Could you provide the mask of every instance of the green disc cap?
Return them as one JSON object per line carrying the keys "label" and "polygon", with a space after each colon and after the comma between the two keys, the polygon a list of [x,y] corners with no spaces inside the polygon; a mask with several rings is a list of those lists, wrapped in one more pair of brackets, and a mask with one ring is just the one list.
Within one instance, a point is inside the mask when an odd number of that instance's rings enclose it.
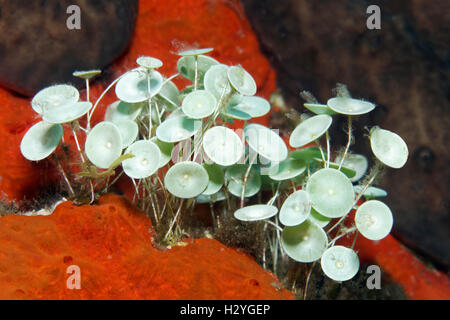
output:
{"label": "green disc cap", "polygon": [[57,124],[52,124],[42,121],[40,121],[32,126],[26,133],[23,138],[20,145],[20,149],[23,156],[27,159],[33,161],[38,161],[43,159],[49,156],[57,147],[63,135],[63,130],[61,125]]}
{"label": "green disc cap", "polygon": [[272,217],[277,214],[278,210],[275,206],[271,205],[259,204],[255,204],[257,205],[252,205],[241,208],[235,211],[234,214],[235,218],[241,221],[255,221],[264,220]]}
{"label": "green disc cap", "polygon": [[222,201],[226,199],[224,192],[220,191],[216,193],[211,195],[199,194],[201,195],[197,196],[196,201],[198,203],[214,203],[220,201]]}
{"label": "green disc cap", "polygon": [[331,218],[336,218],[341,217],[348,213],[353,206],[354,196],[353,186],[350,180],[341,172],[335,169],[325,168],[326,169],[321,169],[312,174],[307,183],[306,190],[310,196],[313,208],[324,216]]}
{"label": "green disc cap", "polygon": [[85,152],[87,157],[93,164],[99,168],[106,169],[122,154],[122,139],[119,128],[113,123],[104,121],[97,124],[90,132],[87,137],[85,144]]}
{"label": "green disc cap", "polygon": [[114,123],[118,128],[120,132],[122,139],[122,147],[125,148],[132,144],[137,138],[138,136],[138,130],[139,130],[138,126],[135,121],[129,120],[130,119],[126,119],[122,120],[119,120],[114,122]]}
{"label": "green disc cap", "polygon": [[203,139],[203,148],[207,156],[214,162],[223,166],[229,166],[238,162],[242,157],[244,153],[244,147],[242,142],[238,135],[231,129],[221,126],[217,126],[209,129],[205,132]]}
{"label": "green disc cap", "polygon": [[228,66],[222,64],[218,64],[210,67],[205,74],[204,79],[204,88],[215,96],[217,100],[220,100],[222,93],[225,97],[231,90],[231,88],[229,84],[227,72],[228,70]]}
{"label": "green disc cap", "polygon": [[180,93],[178,88],[172,81],[168,81],[164,80],[164,83],[158,93],[158,97],[162,99],[162,103],[166,108],[166,109],[171,111],[177,108],[180,104]]}
{"label": "green disc cap", "polygon": [[129,146],[125,152],[125,154],[132,154],[134,157],[127,159],[122,162],[122,166],[124,171],[126,175],[134,179],[141,179],[146,178],[150,176],[156,172],[159,167],[160,157],[160,152],[158,146],[154,143],[148,140],[141,140],[135,142]]}
{"label": "green disc cap", "polygon": [[197,90],[188,94],[184,99],[182,103],[182,109],[185,114],[189,117],[195,119],[201,119],[209,116],[215,111],[217,102],[215,96],[209,92],[205,90]]}
{"label": "green disc cap", "polygon": [[358,230],[362,235],[368,239],[373,240],[380,240],[387,236],[390,232],[392,228],[393,224],[393,217],[391,211],[387,205],[380,201],[376,200],[370,200],[365,202],[360,206],[356,212],[355,217],[355,223]]}
{"label": "green disc cap", "polygon": [[295,148],[301,147],[311,142],[316,140],[322,136],[328,130],[331,125],[332,121],[332,117],[326,114],[322,114],[311,117],[305,120],[298,125],[291,134],[289,142],[292,147]]}
{"label": "green disc cap", "polygon": [[[246,173],[248,169],[248,165],[244,164],[235,164],[235,165],[228,167],[225,173],[225,179],[227,188],[229,192],[233,195],[237,197],[241,197],[242,193],[242,189],[244,184],[244,178]],[[249,172],[245,189],[244,193],[244,197],[250,197],[258,193],[261,187],[261,178],[257,170],[252,167]]]}
{"label": "green disc cap", "polygon": [[140,66],[147,69],[155,69],[159,68],[163,65],[162,61],[156,58],[146,56],[142,56],[138,58],[137,59],[136,61],[139,66]]}
{"label": "green disc cap", "polygon": [[[363,196],[367,199],[382,197],[386,197],[388,194],[386,191],[380,188],[372,186],[370,186],[364,191]],[[365,187],[361,185],[355,185],[354,187],[355,193],[359,194],[363,189]]]}
{"label": "green disc cap", "polygon": [[[347,154],[343,162],[343,166],[344,166],[355,171],[355,175],[351,178],[349,179],[353,182],[355,182],[359,180],[366,174],[368,167],[368,161],[366,157],[360,154]],[[339,156],[335,158],[335,163],[340,163],[342,158]]]}
{"label": "green disc cap", "polygon": [[310,214],[308,218],[308,220],[309,220],[316,224],[320,227],[323,228],[328,225],[331,220],[331,218],[326,217],[320,214],[313,208],[311,208]]}
{"label": "green disc cap", "polygon": [[105,113],[104,120],[113,122],[123,120],[135,120],[141,112],[143,107],[143,103],[129,103],[118,100],[108,106]]}
{"label": "green disc cap", "polygon": [[284,202],[281,208],[279,217],[282,224],[286,226],[295,226],[300,224],[304,222],[308,217],[310,213],[311,205],[308,193],[302,190],[298,190],[289,195],[289,196]]}
{"label": "green disc cap", "polygon": [[70,85],[63,84],[59,84],[44,88],[37,93],[33,98],[31,102],[31,105],[34,111],[41,115],[45,112],[53,109],[60,106],[77,102],[79,99],[79,94],[78,90],[74,87]]}
{"label": "green disc cap", "polygon": [[304,107],[308,109],[310,111],[318,115],[323,114],[325,114],[332,115],[337,113],[335,112],[328,107],[327,105],[315,103],[304,103]]}
{"label": "green disc cap", "polygon": [[178,162],[168,170],[165,176],[164,183],[168,191],[175,196],[179,198],[194,198],[201,194],[207,187],[209,178],[206,170],[198,163],[190,161],[186,161],[184,162]]}
{"label": "green disc cap", "polygon": [[154,70],[150,71],[150,95],[149,93],[148,82],[148,78],[147,73],[140,70],[135,69],[126,73],[122,77],[117,83],[115,88],[116,96],[121,100],[129,103],[133,103],[142,102],[146,100],[151,96],[157,95],[163,83],[163,79],[160,73]]}
{"label": "green disc cap", "polygon": [[100,74],[101,74],[102,71],[98,69],[92,69],[94,70],[78,71],[73,72],[73,76],[84,79],[90,79]]}
{"label": "green disc cap", "polygon": [[306,164],[303,160],[287,159],[279,163],[278,168],[275,172],[269,174],[269,177],[273,180],[279,181],[292,179],[298,176],[303,173],[306,169]]}
{"label": "green disc cap", "polygon": [[71,122],[80,118],[86,114],[90,110],[92,106],[92,102],[82,102],[78,102],[66,104],[43,112],[43,120],[49,123],[59,124]]}
{"label": "green disc cap", "polygon": [[364,114],[370,112],[375,108],[374,104],[366,101],[355,99],[347,97],[335,97],[328,100],[327,104],[330,109],[336,112],[341,114],[352,115],[359,115]]}
{"label": "green disc cap", "polygon": [[274,162],[279,162],[284,160],[287,158],[288,152],[286,145],[283,140],[280,136],[270,129],[264,126],[257,124],[251,124],[245,125],[244,130],[245,138],[250,148],[257,153],[264,157],[264,158]]}
{"label": "green disc cap", "polygon": [[[315,158],[321,158],[321,153],[318,147],[306,147],[308,148],[304,148],[293,151],[289,153],[289,157],[293,159],[299,160],[303,160],[308,162],[314,159]],[[326,156],[326,154],[324,151],[324,156]]]}
{"label": "green disc cap", "polygon": [[159,147],[160,151],[160,159],[159,168],[163,167],[169,163],[172,157],[172,155],[174,148],[174,144],[161,141],[155,136],[149,140],[153,142]]}
{"label": "green disc cap", "polygon": [[376,127],[371,130],[370,137],[371,147],[373,152],[377,158],[379,160],[386,165],[393,168],[400,168],[404,166],[407,160],[408,156],[408,149],[406,144],[400,136],[393,132],[379,128],[380,127]]}
{"label": "green disc cap", "polygon": [[256,93],[257,89],[256,83],[253,78],[245,69],[240,66],[232,66],[227,69],[228,78],[230,82],[234,89],[243,95],[252,96]]}
{"label": "green disc cap", "polygon": [[327,236],[324,230],[314,223],[306,219],[302,224],[295,226],[287,226],[283,229],[281,237],[281,244],[288,256],[296,261],[306,263],[312,262],[320,259],[327,248],[328,242]]}
{"label": "green disc cap", "polygon": [[321,260],[321,266],[324,273],[330,278],[336,281],[345,281],[349,280],[354,277],[357,273],[359,269],[359,260],[357,254],[353,250],[340,245],[336,245],[327,249],[323,254]]}
{"label": "green disc cap", "polygon": [[180,56],[194,56],[203,55],[211,52],[215,49],[211,48],[202,48],[198,49],[193,49],[182,51],[177,54]]}
{"label": "green disc cap", "polygon": [[217,193],[222,187],[224,183],[224,174],[223,170],[219,165],[215,164],[211,164],[203,163],[203,167],[205,168],[208,173],[209,181],[207,187],[203,192],[202,194],[205,195],[212,195]]}
{"label": "green disc cap", "polygon": [[[177,69],[180,74],[189,80],[194,81],[195,75],[195,56],[183,56],[178,60],[177,65]],[[213,66],[219,64],[218,61],[208,56],[202,55],[197,55],[198,75],[198,80],[203,83],[206,72]]]}
{"label": "green disc cap", "polygon": [[164,142],[172,143],[181,141],[191,137],[201,128],[201,120],[197,120],[189,118],[186,116],[176,116],[167,119],[160,124],[157,128],[156,135],[158,139]]}

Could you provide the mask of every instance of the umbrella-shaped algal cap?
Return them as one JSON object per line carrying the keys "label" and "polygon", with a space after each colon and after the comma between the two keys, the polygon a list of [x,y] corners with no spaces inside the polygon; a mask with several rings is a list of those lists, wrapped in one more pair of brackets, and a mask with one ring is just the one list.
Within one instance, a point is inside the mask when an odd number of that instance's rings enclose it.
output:
{"label": "umbrella-shaped algal cap", "polygon": [[364,114],[370,112],[375,108],[374,104],[366,101],[355,99],[348,97],[335,97],[328,100],[327,103],[328,107],[334,111],[341,114],[352,115],[359,115]]}
{"label": "umbrella-shaped algal cap", "polygon": [[63,134],[63,130],[61,125],[57,124],[52,124],[42,121],[32,126],[26,133],[21,142],[20,147],[21,152],[24,157],[29,160],[34,161],[38,161],[43,159],[47,157],[55,150],[59,143],[61,139]]}
{"label": "umbrella-shaped algal cap", "polygon": [[[248,170],[248,165],[244,164],[236,164],[227,168],[225,174],[225,178],[228,191],[232,194],[237,197],[242,197],[242,188],[243,190],[245,176]],[[249,172],[245,186],[244,197],[250,197],[258,193],[261,188],[261,177],[257,171],[252,167]]]}
{"label": "umbrella-shaped algal cap", "polygon": [[150,140],[156,144],[159,147],[160,151],[160,159],[159,166],[160,168],[166,165],[170,162],[174,148],[174,144],[161,141],[155,136],[150,139]]}
{"label": "umbrella-shaped algal cap", "polygon": [[[150,97],[149,93],[148,82],[148,78],[147,73],[143,72],[140,70],[135,69],[128,72],[123,75],[117,83],[115,88],[116,96],[121,100],[130,103],[134,103],[141,102],[146,100]],[[163,81],[162,75],[158,72],[153,69],[150,73],[150,92],[151,96],[156,95],[159,91],[162,85]]]}
{"label": "umbrella-shaped algal cap", "polygon": [[122,139],[122,147],[125,148],[132,144],[137,138],[138,136],[138,130],[139,130],[138,126],[135,121],[133,121],[128,119],[124,119],[122,120],[114,121],[114,123],[118,128],[120,132]]}
{"label": "umbrella-shaped algal cap", "polygon": [[310,216],[309,214],[308,220],[309,220],[316,224],[320,227],[323,228],[328,225],[331,220],[331,218],[326,217],[318,213],[315,209],[311,207]]}
{"label": "umbrella-shaped algal cap", "polygon": [[331,218],[341,217],[348,213],[353,206],[354,198],[354,190],[351,181],[341,172],[335,169],[325,168],[326,169],[321,169],[312,174],[307,183],[306,190],[309,193],[313,208],[324,216]]}
{"label": "umbrella-shaped algal cap", "polygon": [[129,103],[118,100],[109,105],[106,110],[104,118],[105,121],[113,121],[113,122],[127,119],[130,120],[135,120],[141,112],[143,107],[143,103]]}
{"label": "umbrella-shaped algal cap", "polygon": [[184,115],[175,116],[168,118],[164,121],[157,127],[156,135],[160,141],[171,143],[178,142],[189,138],[195,134],[201,127],[201,120],[191,119]]}
{"label": "umbrella-shaped algal cap", "polygon": [[210,67],[205,74],[204,79],[204,85],[205,89],[211,93],[219,100],[223,94],[224,96],[228,94],[231,90],[229,83],[228,76],[227,72],[229,67],[223,64],[218,64]]}
{"label": "umbrella-shaped algal cap", "polygon": [[210,195],[215,194],[220,191],[224,183],[224,172],[222,168],[218,165],[213,163],[211,164],[204,163],[203,166],[206,170],[208,172],[209,180],[207,187],[203,192],[202,194],[205,195]]}
{"label": "umbrella-shaped algal cap", "polygon": [[393,168],[399,168],[403,167],[407,160],[408,156],[408,149],[406,144],[402,138],[395,133],[378,127],[373,127],[370,133],[370,137],[371,147],[373,152],[377,158],[379,160],[386,165]]}
{"label": "umbrella-shaped algal cap", "polygon": [[[355,175],[351,178],[349,179],[353,182],[355,182],[359,180],[366,174],[368,167],[368,162],[367,158],[363,155],[359,154],[347,154],[343,162],[343,166],[344,166],[355,171]],[[341,163],[341,156],[337,156],[335,160],[335,163]]]}
{"label": "umbrella-shaped algal cap", "polygon": [[255,96],[242,96],[241,94],[239,101],[231,108],[234,110],[240,111],[251,116],[253,118],[260,117],[266,115],[270,111],[271,107],[269,102],[265,99],[261,97]]}
{"label": "umbrella-shaped algal cap", "polygon": [[331,247],[324,252],[321,259],[321,266],[324,273],[330,278],[336,281],[345,281],[349,280],[354,277],[357,273],[359,269],[359,260],[357,254],[351,249],[347,248],[343,246],[336,245],[336,246]]}
{"label": "umbrella-shaped algal cap", "polygon": [[304,107],[308,109],[310,111],[318,115],[323,114],[325,114],[332,115],[337,113],[335,112],[328,107],[327,105],[316,103],[304,103]]}
{"label": "umbrella-shaped algal cap", "polygon": [[289,143],[293,148],[301,147],[319,138],[328,130],[331,125],[332,121],[332,116],[325,114],[317,115],[309,118],[298,125],[291,134],[290,138]]}
{"label": "umbrella-shaped algal cap", "polygon": [[259,124],[253,124],[253,123],[245,126],[244,130],[245,138],[250,148],[254,151],[262,156],[266,159],[274,162],[278,162],[282,161],[286,159],[288,154],[288,150],[285,143],[281,137],[273,131],[266,127]]}
{"label": "umbrella-shaped algal cap", "polygon": [[257,87],[255,82],[253,78],[245,69],[240,66],[233,66],[228,68],[227,72],[229,81],[234,89],[238,92],[243,95],[249,96],[253,96],[257,91]]}
{"label": "umbrella-shaped algal cap", "polygon": [[355,216],[355,223],[358,230],[363,236],[371,240],[378,240],[382,239],[387,236],[390,232],[392,228],[393,223],[393,219],[391,211],[387,205],[380,201],[376,200],[369,200],[362,204],[358,209]]}
{"label": "umbrella-shaped algal cap", "polygon": [[91,69],[93,70],[77,71],[73,72],[73,76],[76,77],[87,80],[92,78],[100,74],[101,74],[102,71],[98,69]]}
{"label": "umbrella-shaped algal cap", "polygon": [[[366,188],[362,195],[367,199],[383,197],[385,197],[389,194],[385,190],[377,187],[371,186],[370,186]],[[355,193],[357,193],[358,194],[364,190],[364,186],[360,185],[355,185],[354,187]]]}
{"label": "umbrella-shaped algal cap", "polygon": [[235,218],[241,221],[257,221],[267,219],[272,217],[277,214],[278,210],[275,206],[271,205],[261,204],[255,204],[257,205],[252,205],[241,208],[235,211],[234,214]]}
{"label": "umbrella-shaped algal cap", "polygon": [[141,179],[146,178],[154,174],[159,167],[160,157],[160,152],[158,146],[154,143],[148,140],[141,140],[135,142],[129,146],[125,152],[125,154],[132,154],[134,157],[127,159],[122,162],[122,166],[125,174],[132,178],[137,179]]}
{"label": "umbrella-shaped algal cap", "polygon": [[207,187],[209,179],[207,171],[198,163],[190,161],[186,161],[182,162],[178,162],[167,171],[164,181],[165,186],[170,193],[179,198],[193,198],[201,194]]}
{"label": "umbrella-shaped algal cap", "polygon": [[197,90],[188,94],[183,100],[182,105],[182,109],[185,114],[189,117],[195,119],[201,119],[209,116],[215,111],[217,102],[215,96],[211,93],[205,90]]}
{"label": "umbrella-shaped algal cap", "polygon": [[[180,58],[177,63],[177,69],[180,74],[191,81],[195,81],[195,56],[187,55]],[[219,62],[213,58],[203,55],[198,55],[197,57],[198,79],[202,82],[207,71],[213,66],[219,64]]]}
{"label": "umbrella-shaped algal cap", "polygon": [[63,84],[59,84],[48,87],[41,90],[32,98],[31,105],[33,110],[39,114],[43,114],[45,112],[60,106],[62,105],[76,103],[79,99],[79,94],[78,90],[74,87],[70,85]]}
{"label": "umbrella-shaped algal cap", "polygon": [[43,120],[49,123],[53,123],[57,124],[68,123],[78,119],[85,115],[92,107],[92,103],[83,101],[81,102],[69,103],[55,108],[50,110],[44,111],[43,116]]}
{"label": "umbrella-shaped algal cap", "polygon": [[146,69],[155,69],[159,68],[163,65],[162,61],[156,58],[147,56],[142,56],[137,58],[136,63],[140,66]]}
{"label": "umbrella-shaped algal cap", "polygon": [[281,239],[281,243],[287,255],[296,261],[306,263],[312,262],[321,258],[327,247],[328,243],[327,236],[323,229],[314,223],[308,220],[299,225],[290,227],[288,226],[283,229]]}
{"label": "umbrella-shaped algal cap", "polygon": [[304,222],[308,217],[311,209],[311,205],[308,193],[302,190],[298,190],[291,194],[284,202],[281,208],[279,217],[282,224],[286,226],[295,226],[300,224]]}
{"label": "umbrella-shaped algal cap", "polygon": [[223,166],[229,166],[238,162],[242,157],[244,153],[244,146],[238,135],[231,129],[221,126],[217,126],[207,130],[204,135],[203,140],[203,148],[207,156],[214,162]]}
{"label": "umbrella-shaped algal cap", "polygon": [[122,139],[119,128],[113,123],[104,121],[97,124],[88,135],[85,144],[85,151],[88,158],[94,165],[100,168],[106,169],[122,154]]}
{"label": "umbrella-shaped algal cap", "polygon": [[180,93],[178,88],[173,82],[166,79],[163,84],[158,93],[158,98],[159,96],[162,100],[162,104],[166,107],[167,110],[173,110],[179,106],[180,104]]}
{"label": "umbrella-shaped algal cap", "polygon": [[287,159],[279,163],[277,170],[269,174],[269,177],[273,180],[277,181],[288,180],[292,179],[298,176],[303,173],[306,169],[306,161],[291,159]]}
{"label": "umbrella-shaped algal cap", "polygon": [[211,48],[200,48],[198,49],[191,49],[182,51],[178,53],[176,53],[180,56],[194,56],[203,55],[211,52],[215,49]]}

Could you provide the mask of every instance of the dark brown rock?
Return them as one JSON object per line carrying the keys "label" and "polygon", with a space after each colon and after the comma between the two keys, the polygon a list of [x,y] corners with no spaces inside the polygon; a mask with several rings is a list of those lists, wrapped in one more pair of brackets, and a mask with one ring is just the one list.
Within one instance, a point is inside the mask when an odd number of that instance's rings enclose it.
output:
{"label": "dark brown rock", "polygon": [[[24,0],[0,0],[0,83],[5,86],[25,95],[32,95],[40,89],[51,84],[76,81],[72,76],[72,71],[98,68],[103,68],[124,52],[131,38],[134,28],[138,4],[138,0],[38,0],[34,1]],[[72,12],[68,14],[66,9],[71,5],[77,5],[81,10],[81,28],[69,30],[66,23]]]}
{"label": "dark brown rock", "polygon": [[[449,35],[450,31],[450,2],[446,0],[429,1],[425,0],[370,1],[381,8],[381,30],[367,30],[366,25],[368,2],[360,0],[335,1],[331,0],[312,1],[302,0],[243,0],[247,15],[260,38],[262,49],[270,58],[277,71],[278,81],[288,105],[303,111],[302,102],[298,95],[301,90],[310,90],[324,103],[331,95],[331,91],[337,82],[346,83],[354,97],[364,98],[379,104],[372,114],[359,119],[355,133],[357,141],[366,140],[363,148],[356,146],[357,150],[371,156],[369,144],[364,135],[364,126],[376,124],[400,134],[409,145],[410,157],[406,166],[399,170],[388,169],[379,184],[389,192],[389,197],[385,200],[392,209],[395,219],[394,234],[422,254],[429,257],[438,265],[445,268],[450,267],[449,210],[450,155],[448,149],[450,119],[449,115],[450,85]],[[334,126],[336,133],[341,133],[345,121],[340,121]],[[345,135],[335,137],[335,144],[344,143]]]}

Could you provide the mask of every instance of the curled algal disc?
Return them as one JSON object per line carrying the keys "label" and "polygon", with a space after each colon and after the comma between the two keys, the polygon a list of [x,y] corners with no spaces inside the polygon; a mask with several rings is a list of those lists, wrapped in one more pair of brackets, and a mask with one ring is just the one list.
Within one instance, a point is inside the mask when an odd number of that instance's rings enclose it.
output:
{"label": "curled algal disc", "polygon": [[256,204],[238,209],[234,213],[235,218],[242,221],[255,221],[264,220],[272,217],[277,214],[278,210],[275,206],[271,205],[260,204]]}
{"label": "curled algal disc", "polygon": [[286,226],[283,230],[281,238],[281,243],[287,255],[296,261],[306,263],[315,261],[321,258],[327,247],[328,243],[327,235],[324,230],[314,223],[308,220],[299,225],[290,227]]}
{"label": "curled algal disc", "polygon": [[402,138],[398,135],[393,132],[379,128],[380,127],[376,127],[371,130],[370,137],[371,147],[373,152],[378,159],[379,160],[386,165],[393,168],[400,168],[404,166],[407,160],[408,156],[408,149],[406,144]]}
{"label": "curled algal disc", "polygon": [[255,152],[267,159],[274,162],[279,162],[284,160],[287,158],[288,152],[286,145],[283,140],[280,136],[270,129],[264,126],[257,124],[252,124],[245,125],[244,130],[245,138],[250,148]]}
{"label": "curled algal disc", "polygon": [[351,249],[347,248],[343,246],[336,245],[336,246],[331,247],[324,252],[321,259],[321,266],[324,273],[330,278],[336,281],[345,281],[349,280],[354,277],[357,273],[359,269],[359,260],[357,254]]}
{"label": "curled algal disc", "polygon": [[363,236],[371,240],[380,240],[387,236],[390,232],[392,228],[393,223],[393,219],[391,211],[387,205],[380,201],[376,200],[370,200],[363,203],[358,209],[355,215],[355,223],[358,230]]}
{"label": "curled algal disc", "polygon": [[355,99],[347,97],[335,97],[328,100],[327,104],[330,109],[336,112],[341,114],[352,115],[359,115],[367,113],[371,111],[375,108],[374,104],[366,101]]}
{"label": "curled algal disc", "polygon": [[33,110],[39,114],[43,114],[45,111],[49,111],[59,106],[74,103],[79,100],[79,94],[78,90],[74,87],[70,85],[63,84],[59,84],[44,88],[37,93],[32,99],[31,104]]}
{"label": "curled algal disc", "polygon": [[242,142],[238,135],[232,130],[228,128],[220,126],[216,126],[207,130],[204,135],[203,140],[203,148],[207,156],[216,163],[223,166],[229,166],[238,162],[242,157],[244,153],[244,147]]}
{"label": "curled algal disc", "polygon": [[198,163],[189,161],[182,162],[178,162],[167,171],[164,181],[165,186],[169,192],[179,198],[194,198],[201,194],[207,187],[209,179],[207,171]]}
{"label": "curled algal disc", "polygon": [[293,148],[301,147],[320,138],[327,131],[331,125],[332,121],[332,116],[325,114],[317,115],[309,118],[298,125],[291,134],[290,138],[289,143]]}
{"label": "curled algal disc", "polygon": [[43,159],[49,156],[57,147],[61,139],[63,134],[63,130],[61,124],[52,124],[41,121],[32,126],[26,133],[21,142],[20,147],[21,152],[24,157],[29,160],[34,161],[38,161]]}
{"label": "curled algal disc", "polygon": [[306,190],[310,196],[313,208],[325,217],[333,218],[342,217],[350,211],[353,206],[354,196],[353,186],[349,179],[341,172],[335,169],[325,168],[326,169],[321,169],[312,174],[307,183]]}
{"label": "curled algal disc", "polygon": [[121,100],[130,103],[135,103],[144,101],[156,95],[159,91],[162,85],[163,81],[162,75],[158,72],[153,69],[150,73],[150,87],[148,84],[148,77],[147,73],[140,70],[135,70],[130,71],[123,75],[121,79],[117,83],[115,88],[116,96]]}
{"label": "curled algal disc", "polygon": [[284,202],[281,208],[279,217],[282,224],[286,226],[295,226],[300,224],[305,221],[308,217],[310,213],[311,205],[308,193],[302,190],[297,190],[288,197]]}
{"label": "curled algal disc", "polygon": [[44,111],[43,116],[43,120],[49,123],[59,124],[72,122],[80,118],[86,114],[92,107],[92,103],[83,101],[79,102],[71,103],[56,107],[46,111]]}
{"label": "curled algal disc", "polygon": [[119,128],[113,123],[104,121],[97,124],[90,132],[87,137],[85,144],[85,152],[87,157],[93,164],[99,168],[106,169],[122,154],[122,139]]}
{"label": "curled algal disc", "polygon": [[146,178],[154,174],[159,167],[160,155],[159,149],[156,144],[148,140],[140,140],[130,145],[125,152],[125,154],[132,154],[134,157],[127,159],[122,162],[122,166],[125,174],[132,178],[137,179],[141,179]]}

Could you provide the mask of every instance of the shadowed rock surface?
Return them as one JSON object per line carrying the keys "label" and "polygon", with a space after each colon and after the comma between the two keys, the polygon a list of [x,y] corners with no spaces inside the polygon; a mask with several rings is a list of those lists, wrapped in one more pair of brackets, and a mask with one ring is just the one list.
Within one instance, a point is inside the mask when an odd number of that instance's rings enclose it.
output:
{"label": "shadowed rock surface", "polygon": [[[19,0],[12,1],[0,0],[0,83],[5,86],[21,94],[31,96],[43,87],[56,83],[68,82],[82,84],[71,75],[74,70],[81,70],[103,68],[125,51],[133,33],[138,5],[138,0],[43,0],[39,1]],[[78,5],[81,10],[81,29],[68,29],[66,23],[72,12],[68,15],[67,8],[71,5]]]}
{"label": "shadowed rock surface", "polygon": [[[364,127],[378,124],[382,127],[396,132],[404,138],[408,145],[410,156],[406,166],[399,170],[388,169],[378,184],[390,193],[386,201],[394,213],[394,234],[437,265],[447,270],[450,265],[449,213],[449,155],[448,148],[450,120],[449,116],[450,82],[449,66],[450,2],[444,0],[378,1],[347,0],[343,1],[273,0],[243,0],[247,15],[260,39],[262,49],[270,59],[277,71],[278,83],[289,106],[304,111],[299,94],[301,90],[311,91],[322,103],[332,96],[332,90],[337,82],[346,84],[354,97],[363,98],[375,102],[378,106],[373,113],[358,120],[354,133],[356,141],[366,140],[363,147],[358,146],[352,150],[372,156]],[[381,7],[381,30],[367,30],[366,25],[366,9],[371,3]],[[343,145],[346,138],[342,131],[346,123],[344,118],[334,124],[334,143]]]}

